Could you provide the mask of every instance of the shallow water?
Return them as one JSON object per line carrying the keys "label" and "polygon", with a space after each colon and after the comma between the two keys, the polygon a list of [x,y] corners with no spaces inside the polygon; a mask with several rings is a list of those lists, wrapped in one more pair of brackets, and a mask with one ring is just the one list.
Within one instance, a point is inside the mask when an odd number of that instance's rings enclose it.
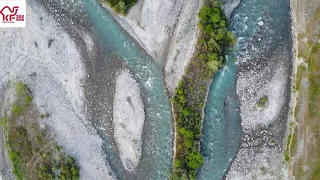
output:
{"label": "shallow water", "polygon": [[205,108],[206,115],[204,119],[203,130],[202,153],[205,158],[205,164],[200,170],[198,174],[199,179],[222,179],[227,171],[240,145],[242,131],[241,126],[241,122],[239,114],[239,104],[236,92],[236,86],[238,67],[238,63],[250,61],[255,58],[262,58],[273,50],[281,40],[290,37],[290,33],[281,30],[290,28],[290,20],[288,16],[290,10],[288,4],[289,0],[242,0],[231,16],[231,23],[229,28],[237,37],[238,41],[233,50],[228,53],[227,65],[215,75],[209,91],[207,106]]}
{"label": "shallow water", "polygon": [[100,6],[99,2],[92,0],[84,0],[84,6],[97,32],[101,37],[100,42],[111,49],[113,53],[125,62],[130,70],[137,78],[141,85],[145,96],[146,110],[146,118],[143,135],[143,148],[141,161],[135,172],[128,175],[122,175],[120,171],[115,170],[118,177],[128,179],[165,179],[169,175],[172,162],[172,146],[173,136],[172,119],[169,101],[162,79],[161,69],[154,62],[150,56],[146,54],[136,42],[119,26],[108,12]]}

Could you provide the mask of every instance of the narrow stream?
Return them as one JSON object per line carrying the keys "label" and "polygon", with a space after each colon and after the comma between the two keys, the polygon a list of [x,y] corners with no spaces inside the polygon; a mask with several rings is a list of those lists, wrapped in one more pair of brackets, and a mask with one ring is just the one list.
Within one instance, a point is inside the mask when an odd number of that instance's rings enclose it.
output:
{"label": "narrow stream", "polygon": [[235,64],[234,52],[230,52],[227,59],[227,65],[215,75],[211,85],[208,97],[207,105],[205,108],[205,115],[203,127],[203,142],[201,143],[202,153],[205,158],[205,163],[199,172],[199,179],[221,179],[224,175],[228,167],[239,147],[241,135],[241,127],[238,109],[238,100],[236,94],[236,83],[237,67]]}

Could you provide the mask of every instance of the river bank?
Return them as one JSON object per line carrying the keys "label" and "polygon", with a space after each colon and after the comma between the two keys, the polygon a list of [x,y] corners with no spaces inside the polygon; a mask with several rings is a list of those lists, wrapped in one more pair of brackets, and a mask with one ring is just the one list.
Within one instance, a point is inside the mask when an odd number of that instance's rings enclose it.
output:
{"label": "river bank", "polygon": [[320,9],[320,1],[302,1],[291,0],[291,7],[293,11],[292,16],[294,20],[295,50],[295,66],[294,85],[292,93],[294,97],[292,101],[291,107],[293,111],[290,125],[288,129],[288,138],[285,155],[289,169],[290,178],[303,179],[315,179],[319,178],[319,170],[320,166],[319,155],[319,146],[314,144],[315,141],[319,141],[319,135],[318,130],[320,126],[318,122],[319,116],[316,109],[320,108],[318,104],[320,99],[316,89],[319,85],[317,74],[319,67],[317,59],[320,57],[318,38],[319,33]]}

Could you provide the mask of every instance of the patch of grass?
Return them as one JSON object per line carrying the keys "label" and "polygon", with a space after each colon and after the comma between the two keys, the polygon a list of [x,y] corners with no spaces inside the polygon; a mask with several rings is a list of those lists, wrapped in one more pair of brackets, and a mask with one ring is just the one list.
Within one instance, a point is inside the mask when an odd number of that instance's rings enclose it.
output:
{"label": "patch of grass", "polygon": [[297,140],[297,128],[294,128],[292,132],[291,141],[290,149],[289,150],[290,155],[295,153],[297,146],[298,141]]}
{"label": "patch of grass", "polygon": [[[45,180],[52,179],[52,180],[56,179],[67,180],[78,180],[79,178],[79,168],[75,160],[70,156],[60,155],[59,159],[54,162],[52,166],[52,164],[44,164],[40,166],[40,168],[37,173],[38,177],[39,178]],[[51,154],[47,155],[48,156]]]}
{"label": "patch of grass", "polygon": [[320,19],[320,9],[319,7],[316,11],[314,18],[318,20]]}
{"label": "patch of grass", "polygon": [[14,106],[13,104],[12,112],[17,115],[18,115],[22,112],[23,108],[20,106],[16,104]]}
{"label": "patch of grass", "polygon": [[15,115],[21,115],[29,105],[31,105],[33,100],[33,96],[32,96],[30,91],[27,85],[20,81],[17,83],[15,88],[18,101],[16,101],[13,105],[12,109],[12,113]]}
{"label": "patch of grass", "polygon": [[307,58],[309,56],[310,50],[307,43],[300,41],[298,47],[299,51],[298,52],[298,57],[301,58]]}
{"label": "patch of grass", "polygon": [[297,40],[300,41],[306,37],[306,34],[304,33],[299,33],[297,37]]}
{"label": "patch of grass", "polygon": [[320,68],[320,44],[318,43],[316,43],[312,49],[309,59],[308,63],[309,73],[310,71],[309,80],[310,84],[309,91],[309,97],[308,106],[309,112],[311,117],[320,117],[320,110],[319,112],[320,105],[318,100],[320,100],[320,72],[319,74]]}
{"label": "patch of grass", "polygon": [[[319,161],[315,163],[314,166],[310,179],[312,180],[316,180],[320,179],[320,161]],[[320,157],[320,154],[317,156]]]}
{"label": "patch of grass", "polygon": [[6,117],[2,117],[1,119],[0,117],[0,126],[4,127],[5,126],[7,122],[7,118]]}
{"label": "patch of grass", "polygon": [[262,166],[260,167],[260,171],[262,174],[266,174],[267,170],[268,169],[264,166]]}
{"label": "patch of grass", "polygon": [[287,139],[286,149],[285,152],[285,161],[287,161],[287,163],[290,159],[290,148],[292,137],[292,132],[290,131],[292,131],[290,128],[289,133],[290,133]]}
{"label": "patch of grass", "polygon": [[[13,172],[18,180],[32,179],[33,180],[52,180],[56,179],[77,180],[79,179],[79,168],[76,162],[72,157],[65,154],[52,138],[48,137],[45,131],[41,129],[37,123],[37,118],[38,114],[32,102],[33,99],[30,91],[27,86],[19,82],[16,87],[17,96],[11,109],[12,113],[5,114],[0,120],[4,130],[3,132],[9,157],[13,167]],[[47,113],[46,117],[49,117]]]}
{"label": "patch of grass", "polygon": [[20,96],[27,92],[28,90],[28,89],[27,85],[20,81],[16,84],[16,91],[18,96]]}
{"label": "patch of grass", "polygon": [[295,82],[296,82],[295,84],[295,88],[296,90],[300,90],[301,83],[302,77],[306,75],[306,70],[308,70],[304,67],[306,66],[300,66],[302,65],[298,66],[296,77]]}
{"label": "patch of grass", "polygon": [[289,134],[287,140],[287,142],[285,152],[285,161],[289,162],[292,152],[295,148],[296,147],[297,139],[297,135],[295,134],[296,128],[296,123],[294,122],[290,122],[289,125],[289,132],[288,130]]}
{"label": "patch of grass", "polygon": [[271,141],[271,145],[275,145],[276,141],[273,139],[271,139],[270,143]]}
{"label": "patch of grass", "polygon": [[40,119],[49,118],[50,116],[50,114],[48,113],[44,114],[42,114],[40,115]]}
{"label": "patch of grass", "polygon": [[79,179],[79,167],[77,165],[76,161],[70,156],[66,156],[64,159],[64,161],[62,161],[60,169],[61,169],[61,174],[60,172],[61,179],[67,179],[74,180]]}
{"label": "patch of grass", "polygon": [[266,96],[264,96],[260,98],[259,99],[256,105],[261,108],[264,108],[266,105],[268,101],[268,96],[264,95]]}
{"label": "patch of grass", "polygon": [[9,152],[9,157],[12,162],[13,166],[13,172],[17,178],[18,179],[20,180],[24,179],[24,168],[22,167],[21,158],[19,154],[15,152]]}
{"label": "patch of grass", "polygon": [[25,101],[26,103],[26,105],[30,105],[32,103],[33,99],[33,97],[31,96],[27,96]]}

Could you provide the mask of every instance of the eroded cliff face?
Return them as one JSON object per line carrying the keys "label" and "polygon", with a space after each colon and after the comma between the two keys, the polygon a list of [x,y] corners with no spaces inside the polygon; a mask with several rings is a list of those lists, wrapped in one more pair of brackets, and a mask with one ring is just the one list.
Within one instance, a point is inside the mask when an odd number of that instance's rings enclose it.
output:
{"label": "eroded cliff face", "polygon": [[[198,30],[197,26],[198,18],[197,16],[200,8],[200,1],[188,0],[140,0],[129,12],[125,17],[115,14],[113,14],[115,18],[128,33],[137,40],[142,47],[154,58],[157,63],[164,67],[165,79],[169,93],[172,94],[178,82],[181,78],[184,72],[184,70],[191,58],[193,54],[197,39],[197,34]],[[104,6],[110,10],[106,5]]]}

